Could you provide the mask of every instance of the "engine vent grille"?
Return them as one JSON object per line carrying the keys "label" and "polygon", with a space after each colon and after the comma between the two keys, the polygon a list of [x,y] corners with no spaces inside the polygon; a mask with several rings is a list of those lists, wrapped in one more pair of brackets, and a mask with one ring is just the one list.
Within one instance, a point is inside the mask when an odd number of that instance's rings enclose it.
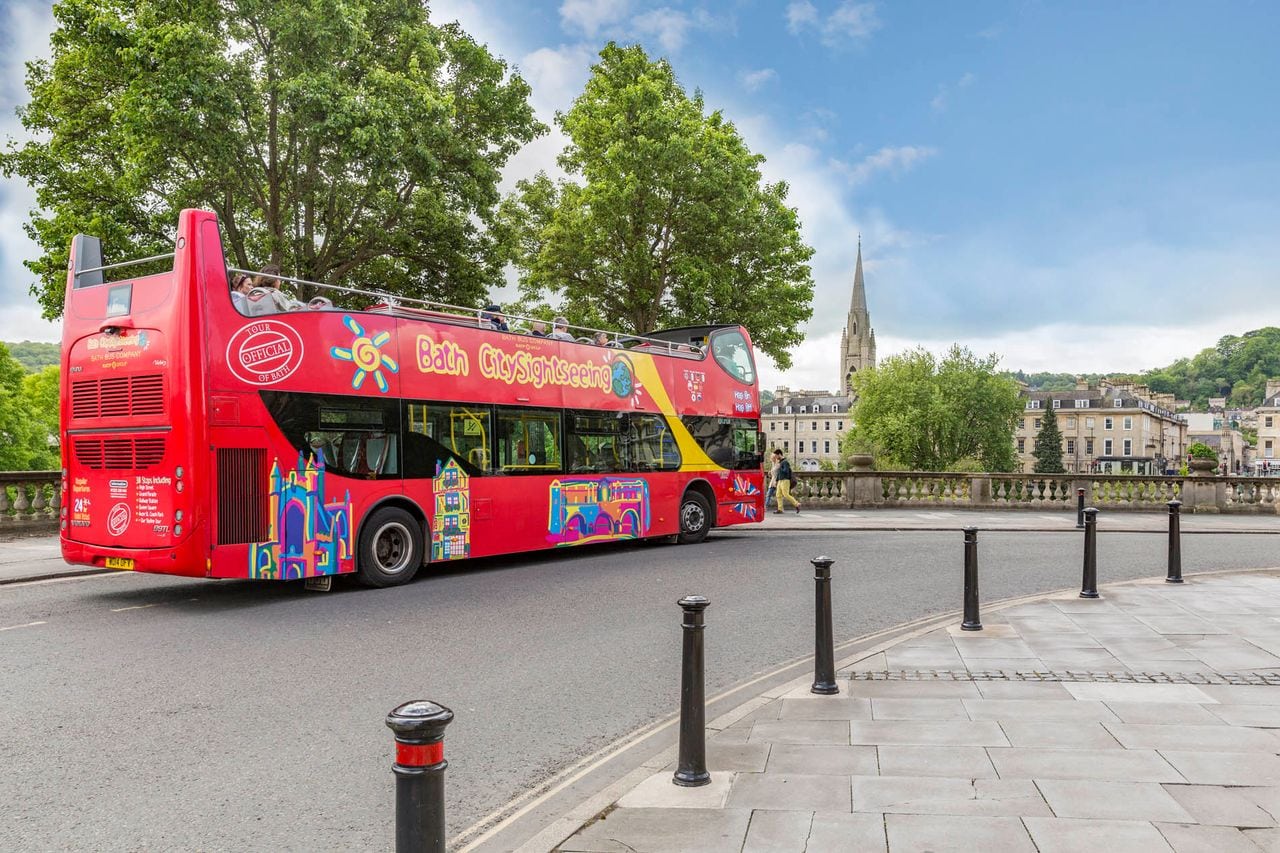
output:
{"label": "engine vent grille", "polygon": [[165,437],[136,437],[76,438],[73,442],[75,457],[78,463],[88,468],[98,470],[138,470],[152,467],[160,463],[165,453]]}
{"label": "engine vent grille", "polygon": [[268,490],[266,460],[266,451],[261,449],[222,448],[217,450],[217,466],[218,544],[227,544],[261,542],[267,540]]}
{"label": "engine vent grille", "polygon": [[72,417],[76,419],[121,418],[151,415],[162,415],[164,411],[164,383],[162,374],[137,375],[73,381],[71,389],[72,405]]}

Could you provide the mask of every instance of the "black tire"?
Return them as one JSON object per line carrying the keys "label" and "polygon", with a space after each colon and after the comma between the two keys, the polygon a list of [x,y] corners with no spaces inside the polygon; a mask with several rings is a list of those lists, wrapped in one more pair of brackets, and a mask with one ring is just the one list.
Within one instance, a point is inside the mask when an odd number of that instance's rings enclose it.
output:
{"label": "black tire", "polygon": [[686,492],[681,502],[679,511],[680,529],[677,541],[681,544],[696,544],[704,541],[712,526],[712,522],[709,503],[700,493],[691,490]]}
{"label": "black tire", "polygon": [[424,539],[421,525],[408,511],[395,507],[384,507],[373,512],[363,524],[357,554],[357,577],[363,585],[380,588],[400,585],[412,579],[422,565],[424,552]]}

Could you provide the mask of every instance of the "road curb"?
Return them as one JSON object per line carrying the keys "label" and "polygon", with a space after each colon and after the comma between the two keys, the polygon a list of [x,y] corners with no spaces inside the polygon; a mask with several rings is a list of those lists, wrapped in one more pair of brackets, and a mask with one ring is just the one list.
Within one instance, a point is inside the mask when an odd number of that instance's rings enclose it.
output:
{"label": "road curb", "polygon": [[0,586],[13,585],[59,579],[71,579],[106,574],[118,573],[118,569],[91,569],[56,572],[13,578],[0,578]]}

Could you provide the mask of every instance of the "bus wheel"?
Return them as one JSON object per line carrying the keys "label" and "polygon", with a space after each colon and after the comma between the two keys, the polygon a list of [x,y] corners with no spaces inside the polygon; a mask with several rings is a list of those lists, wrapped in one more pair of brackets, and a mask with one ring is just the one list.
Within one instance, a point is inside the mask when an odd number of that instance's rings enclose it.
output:
{"label": "bus wheel", "polygon": [[695,544],[705,540],[711,526],[709,505],[702,495],[694,491],[687,491],[681,502],[679,514],[681,531],[678,537],[679,544]]}
{"label": "bus wheel", "polygon": [[396,507],[384,507],[375,511],[363,524],[357,558],[357,576],[363,584],[373,587],[388,587],[405,583],[412,579],[422,564],[423,554],[423,537],[420,525],[409,512]]}

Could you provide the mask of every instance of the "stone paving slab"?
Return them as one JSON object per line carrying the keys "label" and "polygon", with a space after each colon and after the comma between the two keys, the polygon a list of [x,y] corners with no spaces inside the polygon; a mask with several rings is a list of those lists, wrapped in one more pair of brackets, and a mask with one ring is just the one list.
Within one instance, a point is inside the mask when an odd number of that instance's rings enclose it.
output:
{"label": "stone paving slab", "polygon": [[806,678],[769,692],[749,712],[710,727],[707,749],[713,784],[692,790],[671,784],[674,763],[649,776],[603,815],[554,848],[567,853],[701,851],[825,853],[829,851],[1081,851],[1280,851],[1280,568],[1274,572],[1197,576],[1179,588],[1149,581],[1103,588],[1102,600],[1050,597],[983,615],[996,630],[985,637],[942,627],[840,663],[836,696],[813,696]]}

